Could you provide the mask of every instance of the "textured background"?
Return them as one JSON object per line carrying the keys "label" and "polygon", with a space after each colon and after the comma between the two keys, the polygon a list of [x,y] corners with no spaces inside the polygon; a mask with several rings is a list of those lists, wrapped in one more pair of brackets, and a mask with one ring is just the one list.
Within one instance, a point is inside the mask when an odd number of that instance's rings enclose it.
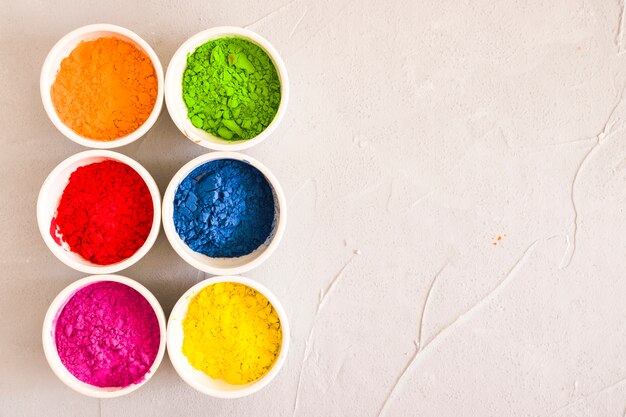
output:
{"label": "textured background", "polygon": [[[494,1],[318,1],[290,0],[238,3],[230,1],[58,1],[2,1],[0,29],[0,189],[1,195],[0,416],[170,416],[174,415],[247,416],[624,416],[626,404],[626,217],[624,211],[626,200],[626,19],[622,2],[605,0]],[[44,179],[61,160],[84,149],[64,138],[46,117],[39,96],[39,70],[48,51],[61,36],[79,26],[99,22],[115,23],[136,31],[153,46],[165,66],[182,41],[202,29],[227,24],[249,27],[268,38],[281,53],[289,70],[292,93],[286,118],[271,139],[248,152],[269,166],[281,181],[289,202],[289,222],[281,246],[269,261],[247,275],[272,288],[287,310],[292,328],[292,347],[282,372],[267,389],[242,400],[227,401],[201,396],[181,381],[166,358],[154,378],[141,390],[121,399],[101,401],[80,396],[60,383],[48,368],[41,348],[40,331],[46,309],[58,291],[82,275],[64,266],[45,248],[35,222],[35,198]],[[147,166],[163,192],[170,178],[184,163],[206,151],[184,138],[165,112],[144,139],[120,150]],[[184,290],[205,277],[178,258],[162,234],[150,254],[123,274],[140,281],[156,294],[167,313]]]}

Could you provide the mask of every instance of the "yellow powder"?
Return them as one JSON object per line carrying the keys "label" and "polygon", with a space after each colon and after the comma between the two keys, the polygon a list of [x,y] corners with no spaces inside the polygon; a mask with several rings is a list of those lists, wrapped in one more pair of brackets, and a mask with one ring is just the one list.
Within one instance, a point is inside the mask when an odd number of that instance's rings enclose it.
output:
{"label": "yellow powder", "polygon": [[228,383],[240,385],[257,380],[266,374],[275,362],[280,350],[282,339],[281,327],[277,313],[267,299],[255,290],[245,285],[237,283],[216,283],[201,290],[190,302],[186,316],[182,322],[184,334],[182,351],[193,367],[216,379],[222,379]]}

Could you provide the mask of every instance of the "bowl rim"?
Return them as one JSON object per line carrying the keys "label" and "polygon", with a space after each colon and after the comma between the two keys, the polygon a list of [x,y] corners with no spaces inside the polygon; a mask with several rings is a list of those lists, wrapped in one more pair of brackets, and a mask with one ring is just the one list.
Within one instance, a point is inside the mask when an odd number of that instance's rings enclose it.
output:
{"label": "bowl rim", "polygon": [[[117,275],[91,275],[73,282],[60,291],[49,306],[45,316],[42,328],[42,341],[44,353],[47,361],[54,374],[68,387],[81,394],[96,398],[114,398],[128,394],[140,388],[155,374],[159,367],[165,354],[167,334],[165,314],[158,300],[145,286],[134,280],[125,276]],[[103,281],[110,281],[122,283],[136,290],[148,301],[155,313],[159,324],[160,336],[159,349],[152,365],[141,381],[119,389],[111,390],[90,385],[79,380],[67,370],[60,359],[53,336],[57,317],[66,303],[78,290],[94,283]]]}
{"label": "bowl rim", "polygon": [[[174,368],[183,381],[196,390],[208,396],[225,399],[233,399],[248,396],[262,389],[272,381],[280,371],[287,357],[290,341],[290,329],[286,313],[280,302],[273,292],[263,285],[249,278],[241,276],[222,276],[204,280],[196,284],[186,291],[178,300],[172,310],[168,319],[167,344],[168,355]],[[173,348],[175,343],[172,327],[182,325],[182,320],[186,315],[189,303],[193,297],[205,288],[211,285],[224,282],[239,283],[254,289],[266,297],[277,313],[281,326],[282,338],[280,352],[271,368],[265,375],[241,389],[230,391],[226,391],[212,388],[200,383],[187,373],[182,364],[187,359],[182,352]]]}
{"label": "bowl rim", "polygon": [[[137,140],[146,134],[156,122],[162,109],[164,94],[164,75],[162,65],[157,55],[150,45],[141,37],[133,31],[117,25],[102,23],[97,23],[80,27],[64,35],[52,48],[44,61],[40,75],[40,93],[44,109],[55,127],[66,137],[76,143],[83,146],[96,149],[112,149],[127,145]],[[52,102],[50,88],[54,81],[49,79],[53,63],[67,44],[73,42],[76,38],[95,32],[111,32],[130,39],[138,45],[151,60],[157,77],[157,95],[155,104],[148,118],[134,131],[125,136],[109,141],[100,141],[82,136],[63,123],[57,113]],[[58,67],[55,73],[55,80]]]}
{"label": "bowl rim", "polygon": [[[269,169],[259,161],[247,155],[235,152],[209,152],[193,159],[181,167],[172,178],[163,196],[162,221],[165,234],[172,247],[184,261],[201,271],[214,275],[236,275],[247,272],[259,266],[271,256],[278,246],[284,234],[287,218],[287,205],[283,190],[277,179]],[[268,245],[260,255],[240,266],[232,267],[217,267],[200,261],[189,255],[185,249],[189,249],[179,236],[175,228],[173,220],[173,203],[176,191],[180,183],[197,167],[207,162],[223,159],[231,159],[249,163],[263,174],[270,184],[274,191],[278,205],[278,217],[275,232]]]}
{"label": "bowl rim", "polygon": [[[52,253],[64,264],[77,271],[90,274],[109,274],[118,272],[131,266],[144,257],[156,242],[160,230],[161,220],[161,196],[157,184],[145,167],[135,160],[115,151],[94,149],[80,152],[73,155],[60,162],[50,173],[42,184],[37,201],[37,219],[38,227],[44,241]],[[50,184],[71,165],[84,159],[99,157],[116,160],[133,168],[141,177],[148,187],[153,202],[153,222],[150,232],[143,245],[130,257],[111,265],[86,265],[76,261],[69,256],[69,252],[56,243],[50,234],[50,220],[44,210],[45,205],[44,200],[48,196]]]}
{"label": "bowl rim", "polygon": [[[239,151],[248,149],[264,141],[274,132],[281,122],[286,112],[290,91],[288,74],[285,64],[277,50],[268,40],[257,33],[248,29],[234,26],[218,26],[199,32],[187,39],[176,51],[170,60],[165,78],[165,103],[171,118],[182,133],[193,142],[211,150],[220,151]],[[175,110],[175,100],[182,99],[182,85],[175,84],[178,78],[174,74],[174,69],[181,60],[186,60],[188,54],[193,52],[199,46],[210,40],[224,37],[237,37],[252,41],[262,48],[270,57],[275,67],[281,83],[281,100],[277,112],[272,121],[263,131],[253,138],[240,141],[228,142],[221,138],[199,129],[192,125],[187,116],[180,117]],[[204,136],[224,143],[218,143],[208,140],[202,136]]]}

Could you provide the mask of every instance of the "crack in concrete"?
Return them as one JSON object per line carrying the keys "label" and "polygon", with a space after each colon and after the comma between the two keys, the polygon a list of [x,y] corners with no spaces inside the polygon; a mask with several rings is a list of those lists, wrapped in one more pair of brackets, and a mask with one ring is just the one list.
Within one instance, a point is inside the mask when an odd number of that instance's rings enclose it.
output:
{"label": "crack in concrete", "polygon": [[196,279],[196,283],[197,283],[204,279],[204,275],[203,271],[198,270],[197,273]]}
{"label": "crack in concrete", "polygon": [[415,352],[411,358],[402,369],[399,375],[396,379],[389,394],[388,395],[382,405],[377,416],[381,417],[385,411],[391,397],[393,393],[396,388],[400,383],[411,366],[415,361],[417,357],[420,352],[420,347],[418,342],[415,339],[413,342],[415,346]]}
{"label": "crack in concrete", "polygon": [[392,212],[390,207],[392,198],[393,197],[394,183],[396,182],[397,178],[396,178],[392,180],[390,184],[390,189],[388,199],[387,197],[386,210],[389,214],[390,213]]}
{"label": "crack in concrete", "polygon": [[[570,265],[576,250],[577,239],[579,224],[579,217],[575,195],[576,185],[580,176],[591,157],[603,143],[604,141],[612,132],[613,127],[620,118],[614,119],[615,114],[623,100],[624,92],[626,88],[626,83],[621,90],[617,101],[608,116],[601,132],[595,136],[596,142],[587,152],[579,164],[571,184],[570,197],[574,214],[573,219],[573,230],[571,242],[568,235],[568,244],[560,265],[558,269],[565,269]],[[586,138],[589,140],[595,138]]]}
{"label": "crack in concrete", "polygon": [[287,3],[273,10],[269,13],[259,18],[253,22],[248,24],[244,26],[244,28],[248,28],[251,26],[255,25],[268,18],[281,11],[286,8],[298,0],[292,0]]}
{"label": "crack in concrete", "polygon": [[347,361],[347,352],[353,351],[352,350],[353,346],[351,343],[346,349],[342,358],[339,366],[334,374],[332,378],[332,383],[326,384],[323,391],[324,394],[328,393],[330,389],[337,381],[342,374],[344,370],[345,365]]}
{"label": "crack in concrete", "polygon": [[565,147],[579,144],[589,142],[596,140],[596,137],[588,137],[586,138],[578,139],[567,141],[550,143],[550,144],[535,146],[523,147],[515,147],[512,149],[519,150],[528,150],[534,152],[540,152],[545,150],[549,150],[554,148]]}
{"label": "crack in concrete", "polygon": [[325,206],[320,209],[321,213],[325,213],[329,210],[333,208],[333,206],[339,202],[346,200],[358,199],[366,196],[370,193],[376,190],[387,183],[389,181],[383,180],[362,190],[356,190],[329,201]]}
{"label": "crack in concrete", "polygon": [[563,265],[567,262],[566,261],[571,243],[569,234],[567,234],[566,236],[565,234],[566,242],[566,248],[561,258],[561,260],[558,267],[560,270],[564,269]]}
{"label": "crack in concrete", "polygon": [[306,38],[304,42],[299,46],[299,50],[302,51],[307,50],[303,47],[306,45],[319,34],[324,30],[329,27],[330,27],[333,22],[344,12],[346,8],[352,4],[356,0],[349,0],[336,12],[334,14],[334,18],[329,20],[316,31]]}
{"label": "crack in concrete", "polygon": [[569,266],[573,258],[576,249],[576,245],[578,230],[578,213],[575,196],[575,187],[579,177],[588,160],[597,148],[598,142],[590,148],[581,161],[575,173],[574,178],[571,184],[570,194],[570,198],[574,215],[573,218],[573,237],[571,243],[568,234],[566,250],[559,265],[559,269],[564,269]]}
{"label": "crack in concrete", "polygon": [[618,0],[618,3],[620,7],[620,12],[616,34],[614,41],[615,45],[616,45],[617,49],[618,56],[624,54],[623,41],[623,37],[624,27],[623,29],[625,18],[626,10],[625,3],[624,5],[625,0],[620,1]]}
{"label": "crack in concrete", "polygon": [[438,279],[443,272],[450,263],[450,259],[448,259],[435,275],[431,282],[427,292],[420,317],[418,333],[418,337],[417,342],[418,352],[422,350],[422,339],[423,326],[424,318],[426,313],[429,300],[433,289]]}
{"label": "crack in concrete", "polygon": [[613,173],[618,172],[626,168],[626,158],[624,158],[616,165],[612,168]]}
{"label": "crack in concrete", "polygon": [[294,417],[298,410],[299,400],[302,383],[302,378],[304,366],[311,353],[311,344],[318,317],[329,296],[332,292],[340,278],[342,277],[345,271],[355,258],[361,254],[360,250],[355,250],[353,254],[350,258],[338,272],[328,285],[326,290],[320,290],[320,297],[318,304],[307,339],[305,343],[305,350],[300,369],[292,413],[292,417]]}
{"label": "crack in concrete", "polygon": [[392,399],[403,382],[405,377],[424,355],[428,350],[432,350],[441,340],[447,334],[467,321],[469,316],[485,304],[495,298],[512,279],[534,251],[537,244],[541,241],[546,241],[556,236],[551,236],[547,238],[538,239],[531,243],[507,274],[490,292],[478,301],[469,309],[464,313],[460,315],[451,323],[438,332],[421,350],[418,346],[417,351],[407,366],[404,367],[400,375],[392,387],[379,412],[378,417],[383,416]]}
{"label": "crack in concrete", "polygon": [[317,183],[315,179],[311,177],[310,177],[303,182],[292,195],[291,199],[289,200],[287,205],[289,206],[295,201],[297,197],[306,187],[310,182],[312,182],[314,186],[315,194],[315,207],[317,207]]}
{"label": "crack in concrete", "polygon": [[354,259],[362,253],[356,249],[352,256],[349,260],[339,271],[331,281],[326,290],[321,290],[317,309],[316,314],[319,313],[325,304],[329,294],[330,294],[339,280],[340,277],[342,277],[344,272]]}
{"label": "crack in concrete", "polygon": [[[422,201],[433,194],[435,191],[435,189],[432,189],[422,194],[420,197],[419,197],[410,203],[404,208],[402,209],[401,214],[405,214],[409,212],[417,205]],[[386,211],[391,214],[393,211],[391,208],[391,201],[394,195],[393,190],[394,192],[394,183],[396,182],[397,178],[392,180],[390,186],[390,190],[386,205]]]}
{"label": "crack in concrete", "polygon": [[435,192],[435,189],[433,189],[429,191],[421,196],[417,199],[410,203],[406,210],[407,212],[411,210],[421,202],[430,196]]}
{"label": "crack in concrete", "polygon": [[498,128],[503,140],[507,146],[509,148],[516,151],[519,150],[523,151],[525,150],[535,152],[539,152],[544,150],[566,146],[576,145],[577,144],[591,141],[596,139],[598,137],[589,137],[571,140],[559,142],[555,142],[543,145],[531,146],[512,146],[509,141],[502,128],[499,125]]}
{"label": "crack in concrete", "polygon": [[[573,402],[569,402],[550,413],[546,417],[552,417],[560,412],[570,408],[587,400],[602,394],[626,382],[626,378],[623,378],[599,390],[593,392],[584,396]],[[626,416],[626,409],[625,414]]]}
{"label": "crack in concrete", "polygon": [[379,411],[378,417],[385,411],[394,389],[398,386],[405,374],[422,349],[422,334],[424,318],[432,290],[441,274],[450,263],[450,258],[444,264],[437,272],[433,278],[427,292],[420,317],[417,339],[413,341],[416,348],[414,354],[401,371],[394,384],[390,392],[383,403]]}
{"label": "crack in concrete", "polygon": [[292,29],[289,35],[289,38],[287,39],[291,39],[295,32],[298,27],[303,20],[306,15],[308,11],[308,8],[306,8],[304,12],[300,18],[298,20]]}
{"label": "crack in concrete", "polygon": [[312,234],[311,232],[310,238],[303,252],[306,253],[307,253],[321,229],[321,226],[317,225],[314,230]]}

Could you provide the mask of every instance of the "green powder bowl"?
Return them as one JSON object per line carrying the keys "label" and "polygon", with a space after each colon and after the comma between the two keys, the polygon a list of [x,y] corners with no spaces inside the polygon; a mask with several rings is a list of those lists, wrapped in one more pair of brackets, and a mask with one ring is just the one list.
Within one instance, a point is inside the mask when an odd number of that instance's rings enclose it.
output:
{"label": "green powder bowl", "polygon": [[[183,43],[173,56],[167,69],[164,92],[168,112],[176,125],[185,136],[194,142],[209,149],[221,151],[238,151],[250,148],[268,138],[280,123],[285,113],[289,95],[289,83],[285,64],[275,48],[264,38],[249,30],[236,27],[216,27],[196,34]],[[236,86],[247,85],[246,89],[240,92]]]}

